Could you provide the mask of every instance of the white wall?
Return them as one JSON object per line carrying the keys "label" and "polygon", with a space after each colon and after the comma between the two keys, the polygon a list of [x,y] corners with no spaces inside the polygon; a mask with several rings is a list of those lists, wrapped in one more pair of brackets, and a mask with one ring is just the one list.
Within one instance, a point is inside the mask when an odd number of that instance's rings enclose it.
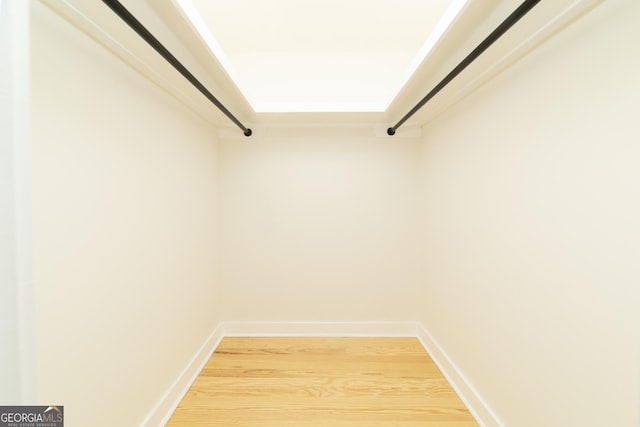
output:
{"label": "white wall", "polygon": [[418,232],[419,139],[374,138],[369,130],[335,128],[309,128],[272,130],[271,135],[252,137],[251,142],[244,140],[222,141],[220,150],[223,247],[221,266],[222,297],[225,302],[222,313],[225,320],[326,321],[406,320],[412,318],[415,308],[413,295],[420,278],[417,265]]}
{"label": "white wall", "polygon": [[[16,167],[13,153],[16,145],[14,134],[15,121],[13,120],[15,96],[11,91],[15,77],[14,67],[21,71],[26,70],[26,60],[20,68],[11,61],[1,61],[0,66],[0,175],[0,329],[1,348],[0,357],[0,375],[3,379],[0,391],[0,402],[17,401],[18,397],[16,392],[20,382],[18,367],[19,363],[18,338],[19,334],[17,297],[16,248],[15,200],[16,194],[14,172]],[[14,58],[15,31],[10,24],[9,3],[0,4],[0,53],[3,57]]]}
{"label": "white wall", "polygon": [[35,379],[33,313],[33,284],[31,279],[30,208],[28,145],[28,40],[29,3],[20,1],[0,1],[0,102],[0,379],[0,405],[30,403],[35,397]]}
{"label": "white wall", "polygon": [[637,103],[640,98],[640,58],[638,54],[640,2],[630,0],[610,0],[442,116],[424,127],[423,162],[425,251],[423,255],[425,286],[421,291],[423,308],[420,318],[507,426],[636,426],[638,422],[638,334],[640,319],[640,132]]}
{"label": "white wall", "polygon": [[32,1],[31,32],[31,128],[32,138],[34,269],[37,302],[39,397],[42,404],[64,404],[69,426],[93,426],[138,425],[194,355],[220,320],[215,280],[218,239],[216,227],[217,153],[215,131],[168,95],[41,4]]}

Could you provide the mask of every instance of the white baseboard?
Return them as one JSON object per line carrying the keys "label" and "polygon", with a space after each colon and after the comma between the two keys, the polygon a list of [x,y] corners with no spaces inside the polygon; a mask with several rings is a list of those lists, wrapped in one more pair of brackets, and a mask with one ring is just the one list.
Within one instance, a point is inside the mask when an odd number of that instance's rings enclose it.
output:
{"label": "white baseboard", "polygon": [[286,336],[327,337],[417,337],[419,323],[409,321],[405,322],[252,322],[230,321],[221,323],[219,327],[224,336],[277,336],[282,337]]}
{"label": "white baseboard", "polygon": [[153,427],[165,425],[190,387],[221,341],[225,336],[286,337],[411,337],[418,339],[442,372],[481,427],[504,427],[504,425],[440,345],[420,322],[411,321],[389,322],[279,322],[227,321],[219,324],[189,363],[172,384],[142,423],[140,427]]}
{"label": "white baseboard", "polygon": [[448,381],[479,424],[483,427],[504,427],[504,424],[481,396],[477,390],[423,325],[419,323],[417,338],[439,368]]}
{"label": "white baseboard", "polygon": [[141,427],[151,427],[164,426],[169,420],[169,419],[190,387],[206,364],[224,336],[221,329],[218,325],[182,371],[177,377],[158,402],[153,408],[141,424]]}

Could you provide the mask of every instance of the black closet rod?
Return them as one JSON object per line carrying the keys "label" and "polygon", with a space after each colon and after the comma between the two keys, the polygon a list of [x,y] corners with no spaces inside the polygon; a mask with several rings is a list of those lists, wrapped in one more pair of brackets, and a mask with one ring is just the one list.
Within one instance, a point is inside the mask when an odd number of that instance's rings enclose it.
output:
{"label": "black closet rod", "polygon": [[395,134],[397,129],[403,124],[421,108],[442,89],[478,57],[490,46],[512,27],[516,23],[532,9],[541,0],[526,0],[510,15],[488,36],[443,79],[417,104],[394,126],[387,129],[387,134],[391,136]]}
{"label": "black closet rod", "polygon": [[244,126],[216,97],[212,95],[200,81],[173,55],[129,12],[118,0],[102,0],[108,6],[130,27],[179,72],[223,113],[235,124],[242,130],[245,136],[252,136],[252,130]]}

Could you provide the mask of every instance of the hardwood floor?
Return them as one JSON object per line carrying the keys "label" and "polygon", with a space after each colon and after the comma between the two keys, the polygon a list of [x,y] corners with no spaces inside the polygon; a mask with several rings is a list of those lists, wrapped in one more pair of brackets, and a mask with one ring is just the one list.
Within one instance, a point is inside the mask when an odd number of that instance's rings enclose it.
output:
{"label": "hardwood floor", "polygon": [[417,340],[413,338],[228,338],[223,340],[184,398],[168,423],[167,427],[220,426],[300,427],[307,426],[360,427],[392,426],[413,427],[421,426],[469,427],[478,425]]}

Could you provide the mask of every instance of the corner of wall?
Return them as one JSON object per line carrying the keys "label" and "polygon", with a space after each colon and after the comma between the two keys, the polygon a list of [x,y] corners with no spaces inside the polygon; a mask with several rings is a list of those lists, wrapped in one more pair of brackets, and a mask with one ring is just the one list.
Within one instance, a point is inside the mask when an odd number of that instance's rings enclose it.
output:
{"label": "corner of wall", "polygon": [[219,324],[212,332],[203,344],[165,392],[139,426],[146,427],[164,426],[167,422],[181,401],[224,337],[223,328]]}
{"label": "corner of wall", "polygon": [[423,346],[466,406],[479,424],[484,427],[502,427],[504,425],[479,392],[455,363],[452,359],[424,326],[423,324],[417,322],[417,337]]}

